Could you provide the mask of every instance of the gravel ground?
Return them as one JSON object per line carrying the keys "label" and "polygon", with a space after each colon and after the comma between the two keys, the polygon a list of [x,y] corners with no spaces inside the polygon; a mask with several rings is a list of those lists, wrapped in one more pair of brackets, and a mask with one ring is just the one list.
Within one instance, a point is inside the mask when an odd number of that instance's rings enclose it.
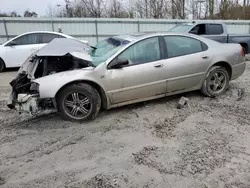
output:
{"label": "gravel ground", "polygon": [[[95,121],[80,124],[62,121],[56,113],[41,115],[37,117],[29,117],[7,109],[4,101],[8,95],[9,89],[6,83],[14,76],[15,72],[0,74],[0,187],[7,188],[19,187],[24,188],[60,187],[71,188],[114,188],[118,187],[131,188],[220,188],[245,188],[250,187],[250,66],[249,63],[243,76],[231,82],[229,90],[223,96],[216,98],[205,98],[199,91],[187,93],[154,101],[137,104],[102,112],[101,112]],[[182,109],[175,108],[181,96],[187,97],[190,102]]]}

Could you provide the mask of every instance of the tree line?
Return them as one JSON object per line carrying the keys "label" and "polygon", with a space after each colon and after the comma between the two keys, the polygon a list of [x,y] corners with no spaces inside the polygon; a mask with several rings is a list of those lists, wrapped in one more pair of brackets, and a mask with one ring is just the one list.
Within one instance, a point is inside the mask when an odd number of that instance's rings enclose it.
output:
{"label": "tree line", "polygon": [[[239,0],[73,0],[65,0],[65,3],[61,5],[49,6],[46,11],[45,17],[74,17],[97,18],[143,18],[166,19],[238,19],[250,19],[250,5],[249,0],[244,0],[239,2]],[[39,16],[34,12],[26,10],[22,16],[25,17],[35,17]],[[0,13],[0,17],[5,17],[9,16],[14,17],[22,17],[15,12],[11,12],[10,14]]]}
{"label": "tree line", "polygon": [[244,0],[239,2],[239,0],[77,0],[73,2],[68,0],[65,0],[67,6],[57,7],[49,7],[47,12],[47,16],[62,17],[90,17],[99,18],[103,17],[110,18],[140,18],[171,19],[185,19],[189,18],[194,19],[250,19],[250,7],[249,0]]}
{"label": "tree line", "polygon": [[[0,17],[22,17],[22,16],[15,11],[13,11],[9,13],[1,13],[0,11]],[[34,17],[38,17],[38,14],[35,12],[31,12],[28,10],[26,10],[23,15],[23,17]]]}

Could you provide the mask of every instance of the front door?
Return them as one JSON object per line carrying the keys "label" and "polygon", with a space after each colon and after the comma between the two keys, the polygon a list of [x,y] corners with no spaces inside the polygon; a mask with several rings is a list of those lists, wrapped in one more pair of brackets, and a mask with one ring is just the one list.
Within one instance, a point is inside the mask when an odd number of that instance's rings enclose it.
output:
{"label": "front door", "polygon": [[5,57],[3,57],[7,67],[20,67],[29,56],[38,49],[37,44],[37,34],[28,34],[19,37],[10,42],[5,45],[5,51],[6,49]]}
{"label": "front door", "polygon": [[115,79],[115,81],[120,83],[116,85],[108,92],[112,104],[116,104],[133,100],[146,98],[157,95],[164,94],[166,90],[166,83],[163,76],[164,72],[163,73],[164,61],[161,57],[159,38],[156,37],[146,39],[134,44],[118,55],[116,59],[125,58],[129,60],[129,65],[124,67],[120,69],[112,69],[108,70],[108,79]]}

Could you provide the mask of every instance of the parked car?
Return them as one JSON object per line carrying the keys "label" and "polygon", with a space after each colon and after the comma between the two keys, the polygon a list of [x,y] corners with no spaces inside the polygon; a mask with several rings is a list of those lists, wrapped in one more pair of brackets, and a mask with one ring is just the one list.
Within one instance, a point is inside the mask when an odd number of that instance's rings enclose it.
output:
{"label": "parked car", "polygon": [[60,33],[45,31],[34,31],[36,32],[31,32],[25,33],[16,37],[1,45],[0,46],[0,72],[1,72],[6,68],[16,67],[20,67],[23,63],[31,54],[44,46],[55,38],[73,38],[73,37]]}
{"label": "parked car", "polygon": [[7,105],[11,108],[16,108],[22,112],[26,111],[35,114],[50,108],[56,108],[63,119],[79,121],[95,119],[101,107],[108,109],[133,103],[150,100],[176,94],[194,90],[200,90],[206,95],[212,97],[220,95],[224,93],[228,87],[229,81],[235,79],[243,74],[246,66],[242,47],[238,44],[224,44],[198,36],[189,34],[159,33],[141,33],[111,37],[100,42],[93,48],[86,47],[86,44],[70,39],[55,39],[32,56],[26,61],[20,69],[17,77],[10,83],[13,89]]}
{"label": "parked car", "polygon": [[227,27],[225,23],[211,22],[205,22],[207,21],[201,22],[195,22],[195,21],[191,23],[186,23],[178,25],[170,29],[169,32],[174,32],[189,33],[198,35],[223,43],[236,43],[241,44],[241,45],[244,49],[244,53],[247,54],[250,52],[250,34],[236,34],[238,35],[230,34],[228,32]]}

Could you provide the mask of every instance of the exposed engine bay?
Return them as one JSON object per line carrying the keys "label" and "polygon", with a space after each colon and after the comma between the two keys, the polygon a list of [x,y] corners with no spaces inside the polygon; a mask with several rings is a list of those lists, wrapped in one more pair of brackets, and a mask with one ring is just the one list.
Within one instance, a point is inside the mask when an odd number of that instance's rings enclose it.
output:
{"label": "exposed engine bay", "polygon": [[[33,54],[25,61],[20,69],[19,69],[17,77],[10,82],[10,84],[12,87],[12,92],[10,96],[7,104],[9,108],[13,109],[17,107],[19,111],[26,111],[35,114],[42,110],[49,108],[54,108],[53,100],[49,99],[39,99],[39,84],[33,82],[33,80],[52,74],[54,74],[65,71],[84,68],[90,66],[92,66],[91,61],[91,57],[87,54],[86,49],[87,44],[73,39],[54,39],[53,41],[44,47]],[[59,47],[63,45],[63,48]]]}

